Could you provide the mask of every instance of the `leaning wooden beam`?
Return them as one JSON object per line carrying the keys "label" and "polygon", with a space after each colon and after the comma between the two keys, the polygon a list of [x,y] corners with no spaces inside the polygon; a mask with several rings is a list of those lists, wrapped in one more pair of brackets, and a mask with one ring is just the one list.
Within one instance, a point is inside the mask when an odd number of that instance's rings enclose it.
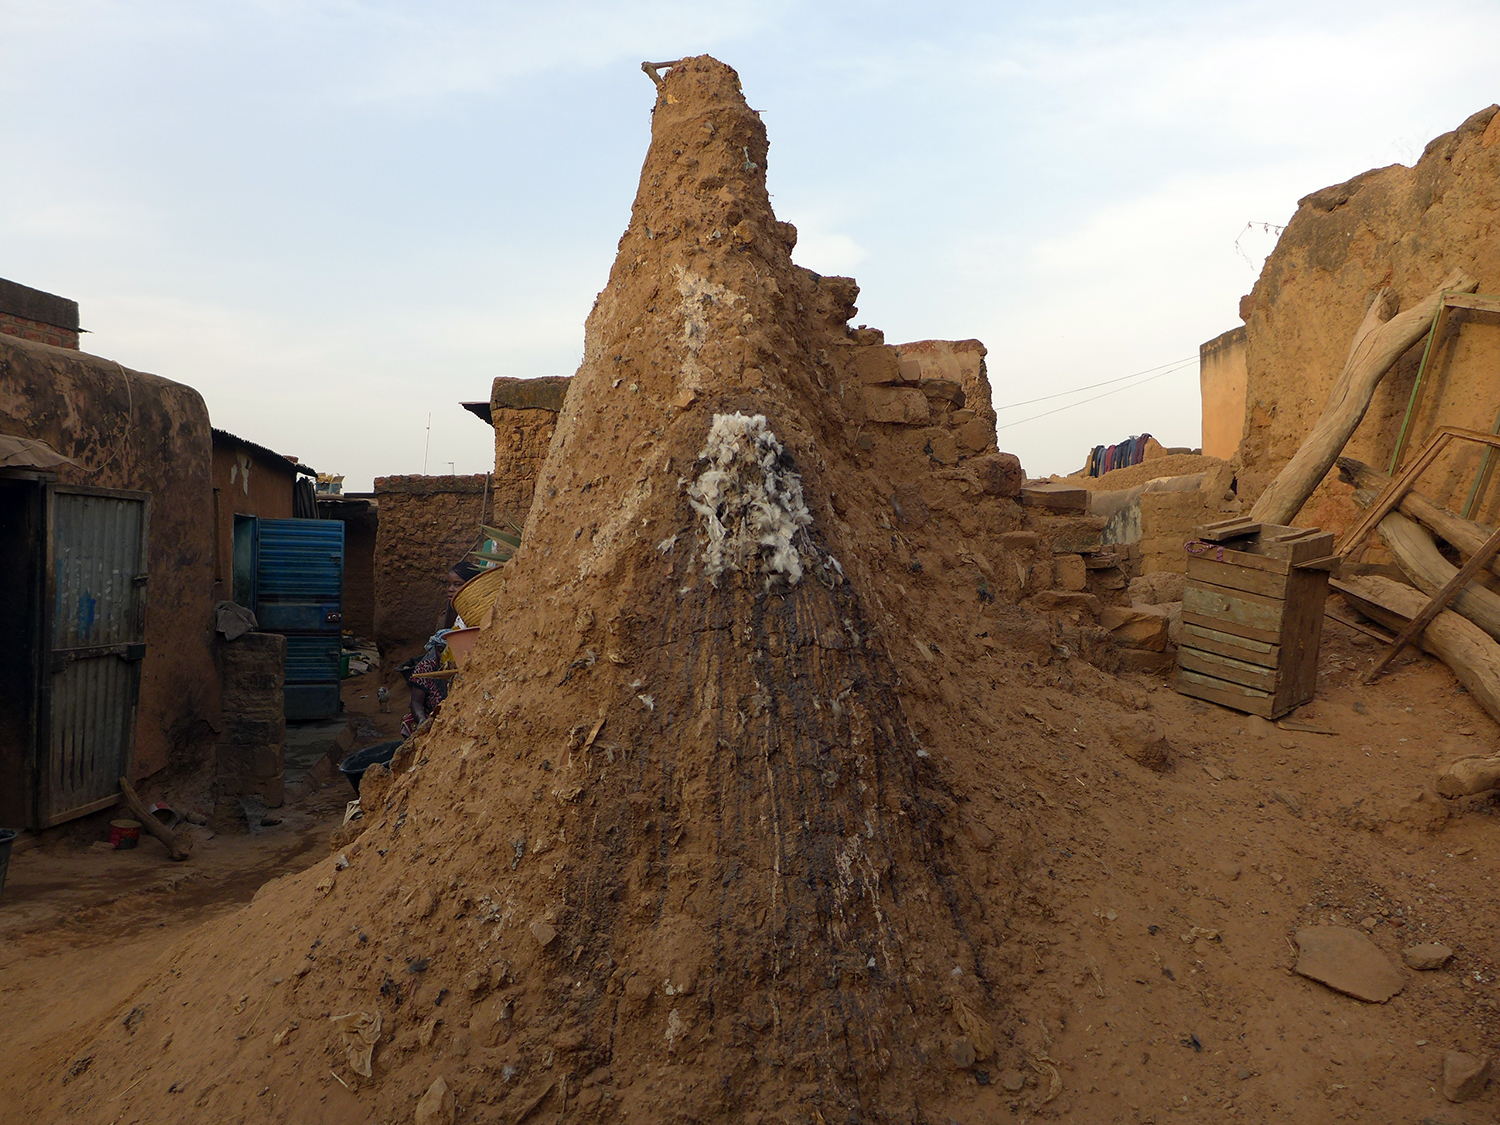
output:
{"label": "leaning wooden beam", "polygon": [[1254,522],[1290,525],[1312,492],[1318,487],[1364,416],[1378,384],[1397,359],[1426,333],[1446,291],[1473,292],[1478,282],[1458,268],[1445,277],[1438,290],[1399,314],[1395,294],[1387,288],[1378,292],[1355,335],[1343,369],[1317,422],[1296,453],[1252,507],[1249,517]]}
{"label": "leaning wooden beam", "polygon": [[[1454,675],[1491,717],[1500,723],[1500,646],[1475,625],[1452,611],[1446,610],[1439,614],[1415,640],[1418,645],[1445,663]],[[1362,613],[1391,630],[1398,631],[1422,610],[1429,598],[1425,595],[1393,580],[1377,576],[1362,576],[1331,580],[1331,585]]]}
{"label": "leaning wooden beam", "polygon": [[155,836],[164,844],[173,860],[186,860],[190,854],[190,843],[184,838],[172,832],[159,822],[145,806],[128,780],[122,777],[118,780],[122,795],[127,806],[146,831]]}
{"label": "leaning wooden beam", "polygon": [[[1392,512],[1381,521],[1378,530],[1382,541],[1403,572],[1409,577],[1415,586],[1430,598],[1444,589],[1458,573],[1457,569],[1442,556],[1430,535],[1420,525],[1397,512]],[[1491,636],[1500,639],[1500,596],[1471,581],[1451,599],[1450,608],[1476,624]]]}
{"label": "leaning wooden beam", "polygon": [[[1398,508],[1401,513],[1417,521],[1451,545],[1466,557],[1471,557],[1480,550],[1494,529],[1459,516],[1441,507],[1413,490],[1403,497]],[[1342,478],[1357,488],[1381,492],[1388,486],[1391,478],[1385,473],[1354,458],[1342,456],[1336,461]],[[1500,576],[1500,560],[1489,563],[1489,569]]]}

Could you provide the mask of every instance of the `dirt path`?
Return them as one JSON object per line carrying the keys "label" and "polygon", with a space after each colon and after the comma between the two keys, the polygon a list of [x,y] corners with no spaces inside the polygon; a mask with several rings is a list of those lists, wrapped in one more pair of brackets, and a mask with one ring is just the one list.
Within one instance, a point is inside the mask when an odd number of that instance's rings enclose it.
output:
{"label": "dirt path", "polygon": [[51,1059],[56,1044],[103,1020],[128,1014],[116,1011],[147,976],[154,962],[200,924],[239,908],[265,881],[303,869],[327,855],[327,835],[339,822],[349,791],[341,780],[311,795],[299,806],[274,811],[283,822],[251,834],[216,834],[199,842],[190,860],[174,864],[156,841],[147,838],[131,851],[98,850],[77,836],[53,840],[13,858],[0,904],[0,1011],[5,1015],[7,1048],[0,1055],[0,1105],[17,1105],[43,1059]]}

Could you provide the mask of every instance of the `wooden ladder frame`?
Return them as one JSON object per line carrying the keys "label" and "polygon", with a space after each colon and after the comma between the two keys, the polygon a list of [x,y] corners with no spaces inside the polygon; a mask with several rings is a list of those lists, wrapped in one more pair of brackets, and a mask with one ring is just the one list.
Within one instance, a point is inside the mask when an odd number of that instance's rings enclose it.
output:
{"label": "wooden ladder frame", "polygon": [[[1371,506],[1335,549],[1334,556],[1341,562],[1349,557],[1388,514],[1395,510],[1420,476],[1453,440],[1474,442],[1486,446],[1486,462],[1495,449],[1500,449],[1500,436],[1458,427],[1444,426],[1435,432],[1413,462],[1394,477]],[[1497,529],[1455,575],[1394,638],[1384,654],[1364,680],[1368,684],[1373,683],[1394,658],[1441,613],[1462,588],[1500,552],[1500,529]]]}
{"label": "wooden ladder frame", "polygon": [[[1407,447],[1425,383],[1425,374],[1451,310],[1456,309],[1500,313],[1500,295],[1445,292],[1434,313],[1419,366],[1388,471],[1394,477]],[[1485,450],[1484,458],[1461,514],[1466,519],[1471,517],[1473,509],[1487,485],[1493,470],[1493,448]],[[1500,413],[1497,413],[1492,433],[1500,435]]]}

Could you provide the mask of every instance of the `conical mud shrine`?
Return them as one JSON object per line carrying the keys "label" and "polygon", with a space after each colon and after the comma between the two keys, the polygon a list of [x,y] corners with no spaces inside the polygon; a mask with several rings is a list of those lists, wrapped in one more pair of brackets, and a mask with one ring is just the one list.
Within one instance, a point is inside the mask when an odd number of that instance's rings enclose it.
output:
{"label": "conical mud shrine", "polygon": [[[435,724],[384,772],[364,779],[365,830],[323,865],[265,886],[250,907],[192,936],[136,999],[128,1026],[112,1023],[81,1053],[91,1060],[54,1092],[77,1121],[114,1121],[137,1072],[180,1076],[172,1092],[145,1078],[125,1098],[157,1120],[407,1121],[422,1094],[421,1120],[933,1120],[995,1063],[1006,1001],[1003,958],[1009,850],[1022,842],[1019,819],[991,841],[982,865],[954,842],[955,783],[938,761],[997,750],[935,691],[929,714],[915,715],[898,696],[912,625],[954,608],[923,597],[912,506],[929,528],[955,519],[934,505],[951,502],[976,540],[1015,526],[1015,461],[994,454],[992,425],[968,458],[952,454],[964,393],[958,381],[923,378],[871,329],[850,329],[856,285],[793,265],[794,228],[774,216],[766,192],[767,134],[732,69],[706,56],[673,64],[659,83],[639,192],[608,281],[586,324],[585,358],[569,390],[518,551],[466,674]],[[957,628],[973,634],[986,580],[977,568]]]}

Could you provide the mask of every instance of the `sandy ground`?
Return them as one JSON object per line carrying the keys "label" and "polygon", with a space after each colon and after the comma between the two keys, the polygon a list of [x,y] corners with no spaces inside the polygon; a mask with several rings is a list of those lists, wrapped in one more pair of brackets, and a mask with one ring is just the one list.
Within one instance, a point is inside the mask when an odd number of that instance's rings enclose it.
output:
{"label": "sandy ground", "polygon": [[[138,988],[160,956],[198,926],[240,908],[266,881],[303,870],[328,855],[328,834],[339,825],[352,792],[340,777],[301,800],[267,813],[280,822],[251,833],[217,833],[188,827],[198,838],[190,860],[174,864],[158,841],[144,836],[136,850],[99,850],[92,843],[107,838],[109,813],[48,833],[41,843],[13,857],[0,903],[0,1013],[7,1026],[7,1048],[0,1056],[0,1105],[12,1104],[31,1079],[36,1059],[50,1057],[50,1044],[65,1040],[118,1006]],[[375,695],[376,673],[344,681],[345,717],[355,725],[358,746],[397,735],[402,716],[393,700],[390,713],[380,712]]]}
{"label": "sandy ground", "polygon": [[[1046,838],[1026,879],[1039,889],[1021,933],[1034,978],[1020,1001],[1017,1042],[1058,1062],[1063,1092],[1038,1116],[1067,1121],[1160,1122],[1180,1113],[1186,1120],[1488,1122],[1500,1115],[1494,1086],[1478,1102],[1454,1106],[1440,1094],[1444,1051],[1494,1052],[1497,1027],[1496,807],[1492,795],[1445,803],[1430,792],[1436,765],[1494,746],[1496,728],[1435,660],[1407,655],[1374,688],[1358,683],[1376,650],[1369,640],[1329,622],[1322,655],[1319,698],[1294,717],[1339,732],[1330,736],[1291,731],[1174,693],[1160,678],[1134,677],[1177,750],[1172,769],[1159,776],[1118,755],[1076,696],[1042,684],[1030,722],[1045,728],[1054,749],[1021,762],[1026,788],[1006,795],[1034,807]],[[1440,940],[1457,951],[1445,970],[1406,974],[1406,989],[1385,1004],[1363,1003],[1293,973],[1295,931],[1309,925],[1361,926],[1397,966],[1408,943]],[[991,1100],[1028,1118],[1051,1077],[1017,1056],[1011,1083],[1024,1073],[1029,1088]],[[976,1079],[976,1100],[989,1093]]]}
{"label": "sandy ground", "polygon": [[339,824],[350,790],[340,778],[297,805],[270,811],[282,823],[252,833],[230,834],[191,828],[199,837],[190,860],[175,864],[156,840],[147,837],[132,851],[99,850],[91,841],[107,833],[107,818],[75,828],[13,857],[0,903],[0,1007],[7,1029],[7,1048],[0,1056],[0,1105],[15,1104],[32,1080],[38,1060],[50,1057],[52,1043],[69,1038],[120,1004],[139,986],[159,957],[200,924],[238,909],[267,880],[302,869],[327,856],[327,834]]}

